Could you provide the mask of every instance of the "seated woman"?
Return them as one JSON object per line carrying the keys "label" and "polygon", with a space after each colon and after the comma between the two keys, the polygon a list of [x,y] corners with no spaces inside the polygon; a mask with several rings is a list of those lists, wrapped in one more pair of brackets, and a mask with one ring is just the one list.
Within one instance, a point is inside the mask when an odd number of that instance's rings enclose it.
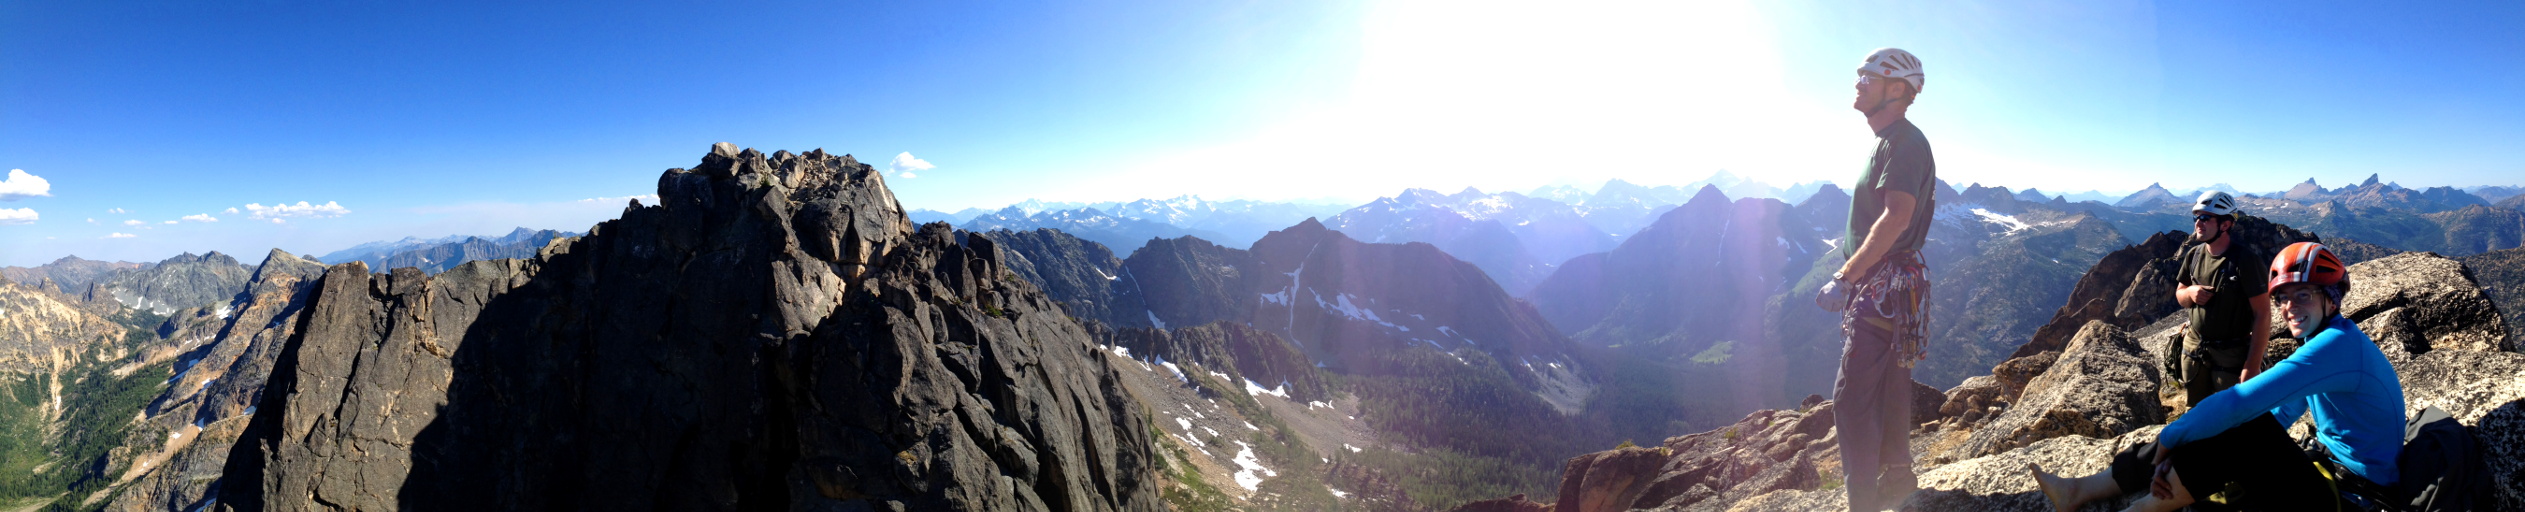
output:
{"label": "seated woman", "polygon": [[2089,501],[2113,497],[2146,486],[2151,492],[2125,510],[2169,512],[2192,504],[2196,498],[2237,482],[2244,490],[2238,507],[2253,510],[2332,510],[2337,499],[2322,476],[2284,428],[2311,410],[2318,440],[2332,461],[2351,475],[2390,487],[2399,477],[2395,464],[2401,448],[2405,408],[2397,374],[2379,348],[2352,322],[2338,315],[2349,286],[2347,271],[2338,258],[2320,244],[2300,242],[2281,250],[2270,266],[2269,289],[2273,301],[2282,308],[2287,328],[2305,344],[2272,368],[2232,388],[2214,394],[2161,431],[2155,442],[2137,444],[2118,453],[2106,472],[2075,479],[2052,475],[2028,464],[2042,491],[2060,512],[2068,512]]}

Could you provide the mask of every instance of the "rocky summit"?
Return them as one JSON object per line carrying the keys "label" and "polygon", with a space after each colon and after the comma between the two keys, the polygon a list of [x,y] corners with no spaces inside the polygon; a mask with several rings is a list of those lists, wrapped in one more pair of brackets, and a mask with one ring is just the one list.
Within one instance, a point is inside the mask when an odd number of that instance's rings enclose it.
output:
{"label": "rocky summit", "polygon": [[253,416],[229,457],[212,504],[219,510],[430,509],[1159,510],[1149,418],[1116,386],[1117,370],[1096,354],[1088,333],[1039,290],[1011,272],[988,235],[955,236],[944,224],[913,226],[875,169],[848,156],[743,150],[721,142],[692,169],[669,169],[659,178],[658,205],[630,204],[621,217],[528,259],[475,261],[433,276],[410,268],[375,274],[362,262],[332,266],[312,287]]}
{"label": "rocky summit", "polygon": [[[2160,396],[2158,365],[2167,346],[2159,340],[2180,322],[2168,314],[2127,329],[2107,305],[2121,295],[2101,288],[2129,289],[2148,272],[2141,252],[2169,251],[2172,241],[2154,240],[2108,257],[2091,272],[2055,321],[2079,322],[2070,336],[2031,339],[2018,355],[1946,392],[1943,403],[1917,415],[1911,442],[1921,489],[1898,506],[1905,511],[1990,511],[2051,509],[2025,469],[2029,463],[2060,474],[2089,474],[2103,469],[2117,449],[2150,439],[2176,415]],[[2525,510],[2525,391],[2525,358],[2508,341],[2508,326],[2463,263],[2429,253],[2405,253],[2351,266],[2355,288],[2344,313],[2387,350],[2403,385],[2408,415],[2430,406],[2449,410],[2485,447],[2497,500],[2491,510]],[[1519,496],[1465,504],[1459,511],[1754,510],[1844,510],[1839,455],[1830,423],[1835,404],[1814,396],[1798,410],[1759,410],[1734,424],[1706,432],[1675,437],[1653,447],[1628,447],[1571,458],[1555,500],[1547,503]],[[2089,505],[2081,510],[2113,510],[2138,497],[2134,494]],[[2122,282],[2107,288],[2098,279]]]}

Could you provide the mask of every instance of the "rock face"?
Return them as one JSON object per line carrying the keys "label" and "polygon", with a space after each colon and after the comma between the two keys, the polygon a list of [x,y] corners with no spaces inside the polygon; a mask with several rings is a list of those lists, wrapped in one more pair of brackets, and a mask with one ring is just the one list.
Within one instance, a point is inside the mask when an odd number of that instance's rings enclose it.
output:
{"label": "rock face", "polygon": [[2436,350],[2395,366],[2403,382],[2407,416],[2428,407],[2440,407],[2469,426],[2473,435],[2487,451],[2486,456],[2496,488],[2500,490],[2494,510],[2525,510],[2525,354],[2463,350]]}
{"label": "rock face", "polygon": [[1965,443],[1949,456],[1964,459],[2008,451],[2040,440],[2074,435],[2098,438],[2113,437],[2147,425],[2165,422],[2165,414],[2156,398],[2162,377],[2154,358],[2122,329],[2098,321],[2090,322],[2052,362],[2024,386],[2022,393],[2005,412],[1983,425],[1976,426]]}
{"label": "rock face", "polygon": [[1106,246],[1047,228],[1024,231],[994,231],[988,235],[1004,253],[1003,258],[1008,268],[1022,278],[1033,283],[1060,302],[1071,316],[1104,321],[1124,312],[1134,312],[1148,309],[1136,300],[1138,296],[1115,293],[1113,284],[1123,272],[1121,263]]}
{"label": "rock face", "polygon": [[276,249],[269,253],[237,301],[201,311],[201,315],[169,321],[177,326],[166,337],[177,350],[175,376],[144,412],[134,436],[169,440],[156,448],[129,456],[148,465],[135,464],[128,485],[104,508],[121,511],[195,510],[205,503],[224,469],[232,445],[249,424],[283,345],[299,325],[298,317],[316,278],[326,270],[320,263]]}
{"label": "rock face", "polygon": [[0,374],[27,374],[60,372],[76,361],[82,349],[91,344],[122,339],[126,330],[122,327],[104,318],[64,302],[55,294],[13,282],[0,282]]}
{"label": "rock face", "polygon": [[2498,306],[2503,320],[2509,329],[2509,345],[2525,347],[2525,248],[2488,252],[2459,259],[2473,273],[2483,292]]}
{"label": "rock face", "polygon": [[119,271],[99,281],[100,287],[111,295],[114,300],[130,308],[148,310],[164,315],[180,309],[227,302],[243,290],[253,271],[228,255],[213,251],[202,255],[182,254],[143,269]]}
{"label": "rock face", "polygon": [[875,170],[847,156],[755,152],[720,143],[694,170],[671,169],[659,179],[660,206],[632,205],[622,217],[530,260],[477,260],[432,277],[410,268],[380,275],[355,262],[326,271],[281,353],[256,414],[229,456],[216,504],[221,509],[471,509],[1158,510],[1149,421],[1115,383],[1116,371],[1096,352],[1087,332],[1040,291],[1011,273],[987,235],[958,240],[944,223],[913,229]]}
{"label": "rock face", "polygon": [[2342,314],[2366,327],[2379,344],[2416,355],[2439,349],[2512,351],[2517,348],[2498,309],[2461,262],[2429,253],[2405,253],[2350,266],[2351,292],[2342,302]]}

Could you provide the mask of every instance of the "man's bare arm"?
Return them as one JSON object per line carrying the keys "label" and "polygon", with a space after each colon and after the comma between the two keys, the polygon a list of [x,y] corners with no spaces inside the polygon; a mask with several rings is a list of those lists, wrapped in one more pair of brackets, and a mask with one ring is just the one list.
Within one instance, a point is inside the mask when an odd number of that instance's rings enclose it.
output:
{"label": "man's bare arm", "polygon": [[1857,281],[1902,239],[1916,209],[1916,196],[1906,192],[1889,190],[1885,192],[1884,211],[1873,224],[1866,239],[1862,241],[1858,251],[1844,266],[1841,271],[1847,281]]}

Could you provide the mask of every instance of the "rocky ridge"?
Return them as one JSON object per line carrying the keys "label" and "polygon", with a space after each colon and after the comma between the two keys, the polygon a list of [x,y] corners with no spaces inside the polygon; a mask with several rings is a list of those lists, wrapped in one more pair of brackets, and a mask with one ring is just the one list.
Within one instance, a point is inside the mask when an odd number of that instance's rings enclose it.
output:
{"label": "rocky ridge", "polygon": [[[1946,402],[1912,434],[1922,490],[1901,505],[1901,510],[2022,510],[2046,507],[2024,468],[2030,462],[2057,473],[2082,474],[2100,470],[2118,447],[2150,438],[2167,418],[2154,383],[2163,343],[2148,344],[2106,318],[2083,318],[2068,307],[2057,321],[2078,321],[2083,326],[2057,345],[2012,359],[1946,393]],[[2450,410],[2487,444],[2501,511],[2525,506],[2525,395],[2525,355],[2481,340],[2505,339],[2510,326],[2498,319],[2445,320],[2458,313],[2477,313],[2491,306],[2462,264],[2433,254],[2409,253],[2353,265],[2353,279],[2371,275],[2354,288],[2348,315],[2392,353],[2411,413],[2430,405]],[[1828,424],[1833,405],[1817,397],[1801,410],[1762,410],[1727,428],[1667,439],[1660,447],[1613,450],[1573,459],[1556,502],[1548,504],[1516,499],[1474,503],[1458,510],[1839,510],[1838,453]],[[2138,337],[2151,337],[2176,323],[2150,322]],[[2127,502],[2129,497],[2090,505],[2087,510],[2107,510]],[[2091,292],[2081,297],[2090,304],[2104,299]]]}
{"label": "rocky ridge", "polygon": [[211,308],[197,308],[171,319],[162,357],[175,359],[174,372],[162,391],[143,411],[125,445],[156,448],[125,451],[119,455],[131,469],[118,478],[127,484],[104,505],[105,510],[128,511],[195,510],[205,504],[223,472],[230,449],[253,417],[283,342],[296,332],[298,315],[316,278],[326,270],[321,263],[276,249],[268,254],[236,301]]}
{"label": "rocky ridge", "polygon": [[410,268],[374,275],[360,262],[333,266],[319,279],[279,357],[262,401],[227,462],[215,505],[222,510],[337,508],[599,508],[917,510],[1158,510],[1148,418],[1113,383],[1117,373],[1083,329],[1038,289],[1011,274],[988,236],[957,237],[945,224],[912,227],[875,169],[847,156],[756,152],[721,143],[693,169],[671,169],[660,177],[658,206],[633,206],[583,237],[546,248],[536,259],[472,261],[433,277]]}
{"label": "rocky ridge", "polygon": [[117,271],[93,284],[125,307],[149,311],[163,315],[182,309],[227,302],[243,289],[254,270],[228,255],[212,251],[201,255],[186,253],[144,268]]}

